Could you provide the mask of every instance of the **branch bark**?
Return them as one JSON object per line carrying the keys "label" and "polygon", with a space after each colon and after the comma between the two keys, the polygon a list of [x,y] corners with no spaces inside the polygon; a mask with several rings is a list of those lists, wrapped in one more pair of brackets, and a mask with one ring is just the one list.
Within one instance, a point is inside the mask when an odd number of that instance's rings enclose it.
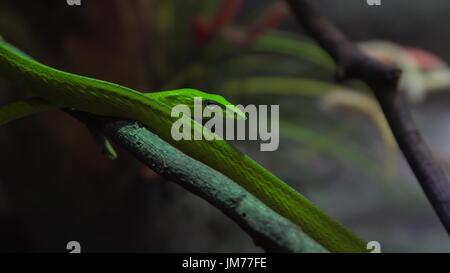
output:
{"label": "branch bark", "polygon": [[206,165],[187,156],[135,122],[102,117],[79,112],[69,111],[69,113],[86,124],[89,128],[94,128],[134,155],[139,160],[167,179],[176,183],[193,193],[206,200],[232,219],[251,236],[256,244],[260,246],[267,252],[327,252],[324,248],[307,235],[298,227],[285,218],[279,215],[256,198],[236,183],[225,176]]}
{"label": "branch bark", "polygon": [[401,72],[400,70],[384,64],[370,57],[359,49],[336,27],[326,18],[320,14],[308,0],[286,0],[290,6],[297,19],[310,35],[317,40],[322,47],[329,53],[338,65],[337,77],[341,80],[352,79],[358,79],[367,83],[373,91],[386,117],[400,148],[417,178],[423,190],[448,233],[450,234],[450,186],[444,172],[434,159],[428,147],[421,136],[412,118],[409,110],[397,87]]}

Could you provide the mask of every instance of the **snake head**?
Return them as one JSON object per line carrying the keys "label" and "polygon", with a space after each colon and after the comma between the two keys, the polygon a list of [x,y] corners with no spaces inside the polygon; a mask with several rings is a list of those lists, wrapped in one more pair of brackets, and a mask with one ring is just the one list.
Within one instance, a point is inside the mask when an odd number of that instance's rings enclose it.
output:
{"label": "snake head", "polygon": [[226,118],[235,119],[241,119],[246,120],[246,116],[244,112],[238,107],[233,104],[224,98],[223,96],[214,94],[210,94],[199,91],[199,92],[203,93],[202,99],[203,107],[207,108],[211,108],[220,107],[220,108],[225,115]]}
{"label": "snake head", "polygon": [[208,108],[213,109],[219,107],[226,118],[235,119],[246,119],[245,113],[238,107],[233,104],[220,95],[207,93],[196,89],[187,89],[180,89],[169,91],[165,91],[154,93],[148,93],[149,96],[155,96],[158,100],[162,101],[167,105],[174,107],[177,105],[187,105],[193,114],[195,108],[202,107],[202,109]]}

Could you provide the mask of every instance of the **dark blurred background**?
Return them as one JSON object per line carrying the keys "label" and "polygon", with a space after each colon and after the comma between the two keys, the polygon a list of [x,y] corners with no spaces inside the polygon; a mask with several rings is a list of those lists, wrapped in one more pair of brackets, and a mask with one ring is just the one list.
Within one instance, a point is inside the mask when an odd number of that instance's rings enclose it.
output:
{"label": "dark blurred background", "polygon": [[[255,143],[235,143],[243,150],[366,240],[378,240],[385,252],[450,252],[450,241],[401,155],[389,145],[389,133],[376,123],[377,109],[364,114],[364,103],[371,99],[367,91],[357,83],[344,86],[365,95],[363,99],[346,92],[333,96],[327,96],[337,88],[303,86],[292,80],[299,78],[332,84],[333,74],[326,55],[304,36],[292,18],[283,15],[283,8],[277,1],[245,0],[236,12],[236,17],[220,29],[214,29],[211,23],[223,3],[217,0],[81,0],[81,6],[69,6],[65,0],[42,1],[2,0],[0,4],[0,36],[43,63],[65,70],[110,81],[144,91],[192,87],[223,94],[236,103],[281,104],[281,143],[277,152],[259,152]],[[80,241],[83,252],[248,252],[261,251],[237,225],[208,203],[158,176],[119,148],[119,159],[111,161],[104,156],[84,125],[63,113],[55,111],[17,121],[0,128],[0,251],[66,252],[67,241]],[[407,47],[420,48],[430,54],[415,54],[418,65],[440,59],[439,68],[446,83],[446,63],[450,58],[449,0],[382,0],[382,7],[369,7],[365,0],[321,1],[317,4],[355,41],[389,41],[403,53]],[[437,92],[429,92],[420,68],[414,67],[409,86],[420,85],[423,96],[410,102],[416,120],[441,163],[448,171],[450,164],[450,124],[448,119],[450,100],[445,84]],[[0,104],[6,104],[30,93],[0,76]],[[303,45],[318,55],[292,50],[291,43]],[[259,79],[268,80],[263,88],[253,83]],[[314,96],[304,91],[309,88],[318,91]],[[210,28],[217,32],[214,37],[208,37]],[[330,100],[334,109],[323,108]],[[281,89],[296,92],[287,96]],[[255,39],[244,40],[253,34]]]}

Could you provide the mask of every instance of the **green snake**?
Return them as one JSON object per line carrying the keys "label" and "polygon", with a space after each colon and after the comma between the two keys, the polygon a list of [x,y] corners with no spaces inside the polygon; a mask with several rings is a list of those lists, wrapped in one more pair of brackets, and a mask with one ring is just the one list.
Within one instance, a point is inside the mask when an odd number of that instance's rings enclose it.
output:
{"label": "green snake", "polygon": [[[220,95],[206,93],[195,89],[183,89],[150,93],[142,93],[129,88],[108,82],[61,71],[38,62],[4,41],[0,39],[0,76],[30,89],[35,97],[6,105],[0,108],[0,125],[24,116],[58,108],[72,108],[97,115],[126,118],[138,121],[161,138],[191,157],[202,162],[232,179],[278,213],[295,223],[307,234],[331,252],[367,252],[365,242],[357,237],[339,223],[330,218],[307,199],[257,163],[224,140],[219,139],[211,141],[205,140],[191,141],[187,140],[175,141],[171,136],[171,125],[178,119],[171,116],[172,107],[182,104],[194,108],[194,98],[201,98],[224,108],[233,105]],[[195,130],[203,129],[201,125],[192,120]]]}

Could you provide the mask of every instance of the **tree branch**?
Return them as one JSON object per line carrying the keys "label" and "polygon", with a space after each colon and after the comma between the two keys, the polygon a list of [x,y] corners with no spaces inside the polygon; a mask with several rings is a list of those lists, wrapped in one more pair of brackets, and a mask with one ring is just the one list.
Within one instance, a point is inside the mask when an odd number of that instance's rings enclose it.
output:
{"label": "tree branch", "polygon": [[450,233],[450,186],[444,172],[434,159],[428,147],[422,138],[400,93],[397,89],[398,81],[401,75],[400,70],[384,64],[368,56],[359,49],[337,28],[326,18],[321,15],[311,4],[309,0],[286,0],[291,7],[298,20],[312,37],[316,39],[319,43],[332,57],[338,65],[337,77],[342,80],[352,78],[362,80],[370,86],[383,110],[401,150],[409,163],[421,186],[448,233]]}
{"label": "tree branch", "polygon": [[327,252],[324,248],[304,233],[295,225],[272,210],[236,183],[220,173],[202,163],[191,158],[181,152],[135,122],[101,117],[79,112],[68,111],[69,113],[86,124],[89,128],[94,128],[134,155],[139,160],[167,179],[173,181],[191,192],[206,200],[231,218],[253,238],[254,242],[268,252]]}

